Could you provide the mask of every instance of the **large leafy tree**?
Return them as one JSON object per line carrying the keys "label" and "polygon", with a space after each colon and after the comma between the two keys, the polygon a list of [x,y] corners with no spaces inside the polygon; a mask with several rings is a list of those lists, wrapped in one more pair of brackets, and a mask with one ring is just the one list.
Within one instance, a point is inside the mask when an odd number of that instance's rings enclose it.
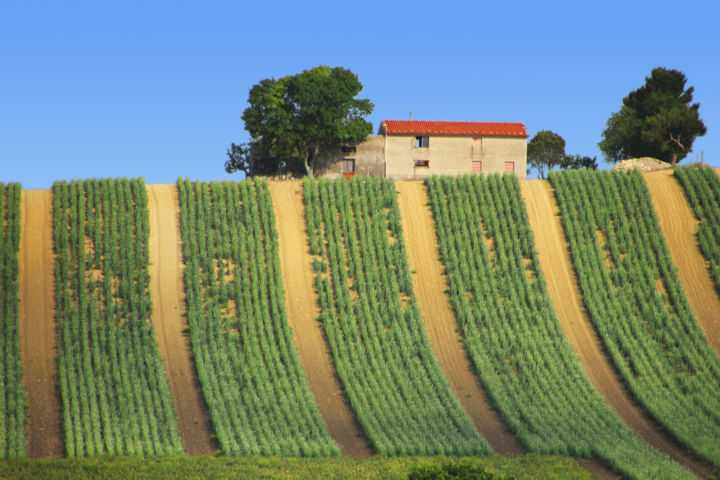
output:
{"label": "large leafy tree", "polygon": [[541,178],[545,179],[546,172],[556,166],[563,166],[565,159],[565,148],[566,142],[561,136],[549,130],[541,130],[529,141],[527,149],[527,156],[529,165],[537,170]]}
{"label": "large leafy tree", "polygon": [[676,70],[658,67],[652,70],[651,76],[645,78],[645,85],[629,93],[623,100],[623,105],[619,111],[612,114],[603,133],[603,139],[598,145],[609,161],[616,162],[626,158],[643,157],[652,157],[674,164],[685,158],[691,150],[695,137],[706,134],[706,128],[699,116],[699,103],[692,103],[694,87],[684,88],[687,80],[684,74]]}
{"label": "large leafy tree", "polygon": [[227,172],[242,170],[249,174],[304,170],[308,176],[313,177],[318,159],[322,154],[339,145],[357,143],[366,138],[372,131],[372,124],[365,119],[375,108],[370,100],[355,98],[363,88],[355,73],[341,67],[318,66],[298,74],[277,79],[264,79],[251,88],[248,100],[249,106],[244,112],[242,117],[250,137],[248,144],[232,144],[228,150]]}

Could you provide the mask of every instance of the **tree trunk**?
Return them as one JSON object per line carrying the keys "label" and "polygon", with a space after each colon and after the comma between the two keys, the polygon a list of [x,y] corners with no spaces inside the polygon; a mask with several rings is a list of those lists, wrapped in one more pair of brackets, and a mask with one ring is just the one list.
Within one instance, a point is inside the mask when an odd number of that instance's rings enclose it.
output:
{"label": "tree trunk", "polygon": [[677,159],[677,154],[675,153],[673,153],[671,157],[671,165],[674,167],[676,165]]}
{"label": "tree trunk", "polygon": [[310,179],[314,179],[314,168],[315,160],[319,152],[319,146],[314,146],[312,150],[309,149],[306,154],[304,160],[304,165],[307,175]]}
{"label": "tree trunk", "polygon": [[313,179],[314,177],[313,170],[311,166],[312,161],[308,161],[308,157],[310,156],[310,152],[308,152],[305,156],[304,161],[303,159],[305,170],[306,170],[306,174],[308,178]]}

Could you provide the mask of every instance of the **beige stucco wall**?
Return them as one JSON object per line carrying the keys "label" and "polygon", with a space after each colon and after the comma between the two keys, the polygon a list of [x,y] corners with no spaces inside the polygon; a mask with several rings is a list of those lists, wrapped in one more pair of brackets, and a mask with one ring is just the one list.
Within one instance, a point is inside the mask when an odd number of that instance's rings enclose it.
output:
{"label": "beige stucco wall", "polygon": [[482,140],[482,151],[483,171],[491,173],[494,172],[504,173],[504,161],[515,161],[515,168],[514,172],[518,178],[523,179],[526,177],[527,157],[527,142],[525,138],[507,137],[484,137]]}
{"label": "beige stucco wall", "polygon": [[[525,178],[527,157],[526,152],[527,144],[525,138],[509,137],[483,137],[473,146],[473,137],[430,136],[428,148],[416,148],[416,136],[398,136],[388,135],[385,140],[386,176],[398,179],[421,179],[433,174],[454,176],[471,173],[472,160],[482,160],[483,173],[504,172],[504,161],[515,161],[515,174],[520,178]],[[429,160],[429,167],[415,167],[415,160]]]}

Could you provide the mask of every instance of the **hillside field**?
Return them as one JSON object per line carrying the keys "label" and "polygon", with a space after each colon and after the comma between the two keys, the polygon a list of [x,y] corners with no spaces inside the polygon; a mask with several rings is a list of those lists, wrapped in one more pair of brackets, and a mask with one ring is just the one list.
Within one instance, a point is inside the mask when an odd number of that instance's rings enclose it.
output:
{"label": "hillside field", "polygon": [[178,181],[177,185],[145,185],[142,179],[57,182],[52,191],[22,191],[18,184],[0,185],[0,305],[3,356],[0,367],[0,478],[140,474],[140,478],[210,474],[299,478],[321,474],[327,478],[405,478],[412,465],[468,454],[491,470],[526,478],[716,478],[720,467],[720,311],[718,268],[720,228],[720,176],[708,168],[681,167],[660,173],[556,172],[546,181],[500,176],[433,177],[422,183],[374,179],[282,181],[261,179],[218,183]]}

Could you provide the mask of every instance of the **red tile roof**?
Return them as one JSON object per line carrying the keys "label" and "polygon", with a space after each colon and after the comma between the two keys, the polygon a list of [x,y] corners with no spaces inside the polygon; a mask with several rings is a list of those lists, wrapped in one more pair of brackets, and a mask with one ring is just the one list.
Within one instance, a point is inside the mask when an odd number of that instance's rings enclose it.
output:
{"label": "red tile roof", "polygon": [[436,121],[392,120],[384,120],[382,123],[382,128],[387,135],[433,135],[456,136],[489,136],[512,137],[529,137],[524,124],[520,123],[486,122],[470,122]]}

